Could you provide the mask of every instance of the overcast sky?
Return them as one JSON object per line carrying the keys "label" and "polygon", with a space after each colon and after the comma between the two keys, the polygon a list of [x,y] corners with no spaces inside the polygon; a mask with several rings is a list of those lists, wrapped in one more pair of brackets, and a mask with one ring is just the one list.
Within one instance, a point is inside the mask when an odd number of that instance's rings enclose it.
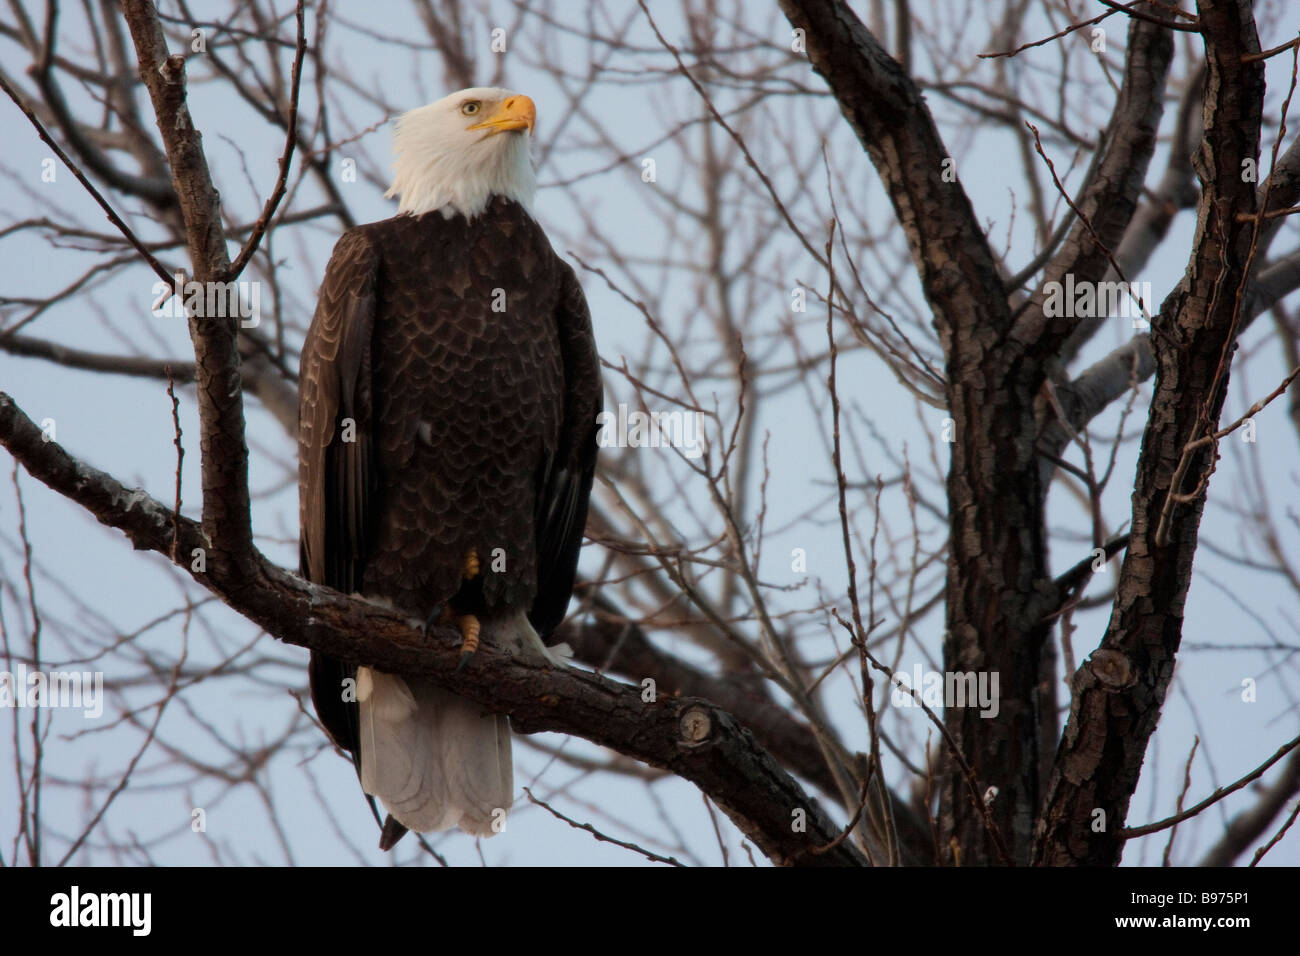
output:
{"label": "overcast sky", "polygon": [[[535,212],[558,250],[604,265],[608,257],[584,235],[582,214],[605,223],[625,256],[660,256],[680,240],[665,233],[659,191],[694,198],[701,174],[664,135],[703,107],[680,77],[635,82],[648,64],[665,71],[671,64],[632,0],[610,0],[618,22],[631,21],[630,49],[612,56],[581,117],[553,126],[565,98],[553,75],[536,62],[542,43],[559,45],[574,73],[586,67],[589,45],[538,17],[527,17],[509,33],[504,85],[533,96],[538,108],[541,191]],[[1223,646],[1299,645],[1297,596],[1273,575],[1241,567],[1202,548],[1198,555],[1176,677],[1127,822],[1136,825],[1172,814],[1194,735],[1201,735],[1188,796],[1195,800],[1249,771],[1297,732],[1295,663],[1291,650],[1222,651]],[[322,797],[366,863],[386,863],[350,764],[304,732],[264,770],[288,855],[256,791],[207,783],[189,795],[167,785],[186,775],[173,752],[151,748],[78,861],[111,863],[103,843],[167,838],[151,848],[155,860],[171,864],[212,862],[212,842],[241,862],[349,863],[358,860],[319,808]],[[129,649],[86,662],[106,634],[135,632],[203,592],[23,473],[19,479],[38,572],[35,585],[44,615],[47,667],[139,671]],[[83,460],[169,503],[175,490],[170,402],[161,383],[75,371],[0,352],[0,384],[34,420],[53,419],[59,442]],[[783,521],[825,495],[830,479],[826,398],[795,388],[760,409],[759,428],[771,436],[763,580],[796,584],[790,550],[807,550],[810,580],[790,596],[794,607],[846,587],[837,524]],[[652,846],[686,844],[708,865],[724,860],[708,807],[693,784],[591,775],[517,742],[516,781],[577,819]],[[182,321],[149,317],[153,276],[140,265],[45,312],[24,331],[83,349],[184,358],[192,349]],[[189,760],[224,766],[230,757],[204,723],[237,745],[274,740],[301,715],[283,687],[215,678],[188,691],[164,716],[159,735]],[[273,181],[282,139],[221,83],[192,83],[189,100],[223,198],[240,222],[253,218]],[[1022,265],[1035,251],[1009,136],[975,128],[944,99],[929,95],[969,193],[997,248]],[[1213,483],[1201,537],[1236,553],[1242,533],[1234,507],[1255,495],[1243,469],[1244,456],[1257,456],[1276,514],[1293,513],[1300,468],[1296,433],[1280,401],[1259,416],[1256,444],[1228,441]],[[754,119],[754,151],[775,162],[785,141],[815,143],[821,128],[834,129],[827,148],[837,187],[884,232],[891,218],[878,178],[827,96],[794,98]],[[519,795],[506,835],[479,843],[457,833],[432,840],[452,863],[640,865],[641,858],[566,827]],[[248,426],[257,543],[274,561],[297,568],[297,504],[295,448],[275,419],[250,400]],[[0,173],[8,185],[0,227],[57,207],[102,230],[104,218],[64,168],[52,185],[39,180],[47,149],[17,110],[5,100]],[[944,414],[915,404],[879,361],[859,351],[844,358],[840,376],[854,409],[869,417],[882,446],[926,460]],[[324,55],[345,66],[357,84],[412,108],[443,96],[442,71],[429,54],[339,27]],[[90,773],[119,775],[142,739],[139,729],[57,713],[47,748],[47,772],[75,782]],[[188,633],[191,666],[246,649],[236,661],[273,657],[279,680],[305,688],[307,652],[281,644],[209,600]],[[22,234],[0,239],[0,295],[38,297],[64,286],[99,257]],[[284,312],[303,327],[339,225],[326,219],[277,234]],[[640,313],[593,276],[582,272],[602,356],[613,363],[645,355],[648,335]],[[0,606],[11,642],[28,640],[15,490],[7,475],[0,493]],[[1244,336],[1240,355],[1253,355],[1249,377],[1234,374],[1225,423],[1273,388],[1287,371],[1270,322],[1262,320]],[[364,169],[387,169],[391,122],[364,95],[334,89],[351,129],[333,129],[335,139],[380,123],[352,146]],[[757,311],[779,322],[796,282],[824,288],[825,279],[790,235],[773,239],[771,254],[786,270]],[[1067,568],[1088,553],[1086,514],[1058,489],[1050,499],[1054,570]],[[1252,798],[1238,793],[1180,832],[1173,861],[1193,863]],[[1160,301],[1182,274],[1194,221],[1186,211],[1142,276]],[[785,168],[774,183],[803,223],[823,229],[824,175],[795,177]],[[379,35],[422,36],[403,2],[336,5]],[[47,827],[61,836],[78,832],[89,811],[81,790],[53,783],[45,791]],[[186,513],[197,517],[198,429],[192,390],[180,389]],[[396,206],[364,177],[340,186],[360,222],[386,218]],[[1124,444],[1104,504],[1113,523],[1125,516],[1138,443]],[[751,34],[788,47],[790,26],[766,4],[739,6]],[[679,330],[702,308],[687,280],[672,280],[664,323]],[[832,712],[852,749],[867,749],[865,732],[842,680]],[[930,658],[908,649],[900,670],[940,660],[941,612],[915,623]],[[895,273],[863,276],[882,301],[915,292],[915,277],[902,261]],[[885,716],[894,734],[918,753],[928,732],[923,716],[895,710]],[[0,778],[0,842],[8,858],[17,814],[13,774]],[[172,616],[137,637],[140,646],[174,649],[184,638],[181,616]],[[1076,652],[1091,650],[1105,628],[1108,607],[1077,614]],[[1079,368],[1126,340],[1133,329],[1117,318],[1092,343]],[[1167,833],[1130,845],[1124,863],[1158,863]],[[685,26],[675,4],[655,4],[655,16],[668,39],[681,41]],[[1271,61],[1268,116],[1276,117],[1290,62]],[[10,76],[24,76],[26,53],[0,39],[0,64]],[[961,16],[963,4],[913,3],[920,21]],[[717,813],[730,863],[748,864],[738,832]],[[577,756],[602,756],[584,741],[543,734],[542,743]],[[1292,837],[1270,852],[1266,864],[1300,864],[1300,839]],[[516,23],[513,8],[502,4],[480,18],[486,51],[491,25]],[[708,501],[699,487],[676,504],[684,528]],[[89,48],[70,13],[60,41],[67,55]],[[158,685],[118,689],[119,698],[141,707],[158,699]],[[1099,98],[1092,116],[1072,118],[1078,128],[1095,132],[1104,122],[1112,100]],[[824,84],[804,64],[792,63],[780,74],[820,91]],[[1050,47],[1013,63],[1012,69],[1049,69],[1056,55]],[[896,530],[908,528],[902,494],[882,499]],[[867,476],[896,470],[877,447],[867,447]],[[577,30],[588,26],[576,4],[559,4],[557,16]],[[293,208],[309,208],[323,197],[310,181],[292,198]],[[610,151],[596,145],[595,129],[630,159],[607,171]],[[0,732],[0,766],[13,766],[13,736]],[[613,401],[632,399],[627,383],[607,374]],[[1128,430],[1141,426],[1150,389],[1143,388]],[[656,183],[641,182],[640,159],[656,158]],[[189,830],[194,806],[207,812],[207,834]],[[1096,434],[1114,433],[1117,408],[1097,420]],[[1240,699],[1245,678],[1259,682],[1256,703]],[[719,105],[735,107],[744,91],[719,90]],[[979,15],[966,15],[964,30],[987,37]],[[919,477],[923,494],[942,502],[942,487]],[[800,333],[811,352],[824,345],[815,328]],[[764,202],[759,182],[747,173],[751,203]],[[1161,143],[1148,182],[1163,168],[1167,143]],[[900,766],[885,756],[891,782],[906,779]],[[1297,230],[1289,225],[1277,248],[1293,248]],[[929,520],[926,543],[934,548],[941,526]],[[659,449],[627,449],[613,454],[672,455]],[[1117,58],[1124,39],[1118,27],[1109,36]],[[73,109],[94,114],[78,89]],[[917,44],[918,70],[926,72],[926,46]],[[664,282],[664,273],[646,268],[647,282]],[[416,858],[408,840],[397,858]],[[316,94],[304,84],[304,111]],[[571,188],[547,186],[582,176]],[[24,312],[6,309],[5,326]]]}

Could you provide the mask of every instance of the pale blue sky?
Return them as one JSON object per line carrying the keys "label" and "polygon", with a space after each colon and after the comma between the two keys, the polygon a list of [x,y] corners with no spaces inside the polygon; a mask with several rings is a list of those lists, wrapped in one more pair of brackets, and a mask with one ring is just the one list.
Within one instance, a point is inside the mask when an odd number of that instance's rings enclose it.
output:
{"label": "pale blue sky", "polygon": [[[599,85],[587,102],[588,115],[568,122],[538,175],[543,185],[603,167],[609,154],[591,146],[593,123],[630,158],[621,167],[584,179],[572,192],[542,188],[536,213],[557,248],[605,266],[574,207],[607,224],[626,255],[656,256],[671,248],[652,190],[694,198],[700,174],[661,133],[700,111],[699,99],[680,77]],[[1188,797],[1195,800],[1253,768],[1296,732],[1296,666],[1289,652],[1205,651],[1185,652],[1128,821],[1136,825],[1171,814],[1194,733],[1202,737]],[[181,581],[159,556],[134,553],[124,539],[24,475],[21,479],[50,651],[61,665],[86,655],[86,633],[131,632],[201,591]],[[171,502],[175,464],[169,401],[162,384],[80,372],[0,353],[0,383],[33,419],[54,418],[59,442],[89,463]],[[826,492],[832,474],[825,448],[829,411],[796,387],[760,409],[759,426],[770,434],[769,529],[760,577],[791,585],[790,549],[806,549],[810,574],[829,595],[846,587],[837,524],[783,521]],[[176,833],[154,852],[160,863],[210,862],[209,840],[227,846],[240,861],[285,862],[263,804],[248,786],[214,804],[215,785],[189,795],[158,787],[177,776],[167,753],[153,749],[106,820],[114,840]],[[722,862],[712,823],[697,788],[680,780],[656,783],[652,796],[638,780],[585,774],[518,743],[516,781],[557,805],[570,815],[634,841],[683,838],[706,864]],[[267,774],[278,820],[299,865],[354,862],[319,809],[316,784],[367,863],[385,862],[351,766],[328,751],[300,765],[300,753],[274,759]],[[1297,596],[1273,575],[1236,566],[1202,549],[1188,602],[1184,644],[1263,644],[1278,639],[1296,646]],[[39,317],[26,331],[81,348],[185,357],[191,346],[182,323],[148,316],[153,276],[139,265]],[[189,100],[224,198],[240,221],[251,219],[273,182],[282,139],[219,84],[194,83]],[[1006,133],[975,129],[940,96],[929,94],[968,191],[998,250],[1009,242],[1016,267],[1033,255],[1014,145]],[[273,741],[296,715],[282,690],[221,678],[188,691],[163,719],[164,738],[197,762],[223,764],[228,757],[195,720],[214,723],[231,742]],[[1277,515],[1296,499],[1300,457],[1283,400],[1259,416],[1256,444],[1226,441],[1201,535],[1236,551],[1240,528],[1228,507],[1255,494],[1242,475],[1243,456],[1257,456]],[[807,145],[828,124],[837,191],[867,209],[882,234],[891,220],[880,182],[828,97],[802,97],[761,119],[750,145],[767,161],[778,162],[782,138]],[[255,526],[265,553],[287,566],[297,566],[294,448],[272,417],[250,400],[248,420]],[[944,414],[916,406],[877,360],[857,351],[841,361],[844,398],[868,415],[885,448],[925,460]],[[49,154],[22,116],[6,101],[0,175],[13,184],[0,228],[54,204],[98,230],[109,226],[75,180],[60,166],[55,184],[40,182],[40,161]],[[480,845],[488,864],[637,864],[641,859],[570,829],[520,798],[506,835]],[[339,29],[326,53],[362,86],[379,85],[391,99],[412,108],[443,95],[442,72],[427,51],[396,48]],[[542,41],[559,43],[571,71],[586,67],[586,44],[533,17],[510,35],[504,83],[536,99],[543,148],[564,101],[552,77],[532,64]],[[50,772],[78,780],[90,770],[118,774],[138,744],[140,733],[56,714],[48,748]],[[38,296],[62,286],[98,257],[48,245],[28,235],[0,239],[0,287],[6,295]],[[304,324],[339,226],[328,219],[276,235],[285,313]],[[276,676],[305,685],[306,651],[279,645],[228,610],[208,603],[189,637],[193,664],[240,646],[284,662]],[[601,353],[610,362],[644,357],[647,337],[640,315],[594,276],[583,275]],[[1276,385],[1286,370],[1266,317],[1244,336],[1240,355],[1254,354],[1248,379],[1235,373],[1226,421]],[[753,320],[775,328],[796,282],[823,288],[826,280],[789,235],[781,234],[770,252],[786,264]],[[622,81],[671,66],[633,2],[610,2],[636,47],[610,60]],[[1193,222],[1188,212],[1176,219],[1170,240],[1139,278],[1161,299],[1182,274]],[[1180,831],[1174,862],[1193,863],[1251,798],[1240,793]],[[1088,530],[1083,511],[1058,489],[1051,498],[1054,569],[1070,567],[1090,550],[1066,535]],[[775,185],[809,232],[824,227],[825,178],[819,166],[807,181],[776,174]],[[13,587],[20,581],[14,494],[9,482],[0,494],[0,578]],[[339,5],[374,31],[417,35],[405,3]],[[199,482],[194,401],[181,389],[186,513],[195,514]],[[81,792],[51,785],[45,795],[50,830],[66,836],[87,813]],[[1113,527],[1126,515],[1137,443],[1124,445],[1104,503]],[[339,185],[360,222],[391,216],[395,205],[366,179]],[[866,748],[847,682],[835,678],[832,713],[851,748]],[[754,35],[788,46],[789,26],[766,5],[743,4],[745,25]],[[915,711],[891,711],[885,719],[918,759],[928,727]],[[677,311],[661,316],[671,329],[698,316],[696,289],[679,277],[668,298]],[[864,274],[875,296],[916,292],[915,276],[903,263],[896,274]],[[1077,614],[1076,653],[1090,651],[1104,630],[1108,608]],[[1116,319],[1093,342],[1079,368],[1127,339],[1132,323]],[[8,855],[16,800],[11,773],[0,784],[0,840]],[[358,131],[384,119],[363,97],[341,92],[349,120]],[[477,865],[474,841],[457,834],[436,841],[453,864]],[[353,146],[387,169],[389,126],[382,126]],[[154,626],[140,642],[174,650],[183,637],[178,618]],[[935,612],[915,624],[924,645],[937,660],[943,617]],[[1124,863],[1157,862],[1166,834],[1130,846]],[[661,28],[675,43],[683,37],[682,19],[668,4],[654,4]],[[1275,117],[1290,63],[1271,62],[1269,114]],[[900,534],[908,525],[897,488],[882,498],[887,517]],[[1293,836],[1271,851],[1269,864],[1300,863],[1300,840]],[[23,631],[21,606],[6,593],[1,606],[13,642]],[[12,43],[0,40],[0,65],[19,76],[28,62]],[[1049,46],[1012,67],[1047,72],[1060,57]],[[482,19],[484,61],[490,25],[515,22],[512,8],[500,5]],[[546,744],[589,757],[601,752],[582,741],[547,735]],[[1071,124],[1092,132],[1104,124],[1109,98]],[[868,444],[866,475],[896,471],[877,446]],[[708,501],[697,487],[677,519],[684,529]],[[795,63],[780,74],[821,91],[822,80]],[[735,830],[721,817],[731,862],[747,864]],[[192,806],[207,809],[207,835],[188,832]],[[816,322],[799,333],[808,352],[825,342]],[[100,832],[90,840],[88,862],[109,863]],[[657,183],[640,181],[640,157],[656,157]],[[1241,679],[1258,678],[1258,702],[1240,701]],[[156,699],[155,686],[125,691],[136,706]],[[12,736],[0,732],[0,765],[12,766]],[[1064,145],[1044,138],[1061,171],[1069,165]],[[318,203],[320,191],[309,181],[294,208]],[[627,384],[608,374],[614,400],[630,400]],[[750,204],[766,201],[757,180],[747,172]],[[800,607],[813,600],[815,581],[790,597]],[[1097,421],[1097,434],[1113,432],[1117,408]],[[1080,39],[1071,54],[1081,73],[1090,68]],[[585,28],[574,6],[562,4],[558,16]],[[103,659],[107,681],[124,661],[120,653]],[[1137,401],[1130,432],[1143,420],[1148,387]],[[918,475],[923,494],[941,501],[941,488]],[[923,515],[925,542],[933,548],[938,525]],[[1274,249],[1292,248],[1297,231],[1290,225]],[[910,648],[900,666],[930,665]],[[903,780],[898,763],[885,758],[891,781]],[[738,94],[722,91],[718,103],[734,107]],[[1164,167],[1163,144],[1147,182]],[[633,450],[623,454],[669,455],[660,449]],[[946,16],[961,5],[934,3]]]}

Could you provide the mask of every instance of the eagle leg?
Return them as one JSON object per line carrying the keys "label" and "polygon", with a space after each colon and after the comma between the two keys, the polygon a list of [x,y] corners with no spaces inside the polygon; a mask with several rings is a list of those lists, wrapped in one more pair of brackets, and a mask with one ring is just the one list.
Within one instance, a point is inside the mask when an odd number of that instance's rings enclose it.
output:
{"label": "eagle leg", "polygon": [[[477,650],[479,643],[480,623],[474,615],[457,615],[463,637],[462,651],[457,671],[463,671]],[[470,581],[480,574],[480,564],[476,548],[470,548],[465,555],[462,570],[463,580]]]}
{"label": "eagle leg", "polygon": [[479,643],[480,623],[476,616],[470,615],[464,615],[459,618],[460,627],[463,637],[461,656],[457,668],[457,672],[463,671],[477,650]]}
{"label": "eagle leg", "polygon": [[468,580],[477,577],[480,572],[480,564],[476,549],[472,548],[466,553],[463,570],[463,579]]}

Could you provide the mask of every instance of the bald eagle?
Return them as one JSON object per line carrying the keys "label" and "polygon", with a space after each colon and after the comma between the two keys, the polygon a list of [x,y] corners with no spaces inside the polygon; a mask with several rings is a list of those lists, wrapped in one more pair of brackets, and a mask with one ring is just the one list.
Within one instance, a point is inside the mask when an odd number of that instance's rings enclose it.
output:
{"label": "bald eagle", "polygon": [[[570,600],[594,471],[602,383],[589,312],[575,273],[553,250],[530,210],[536,183],[528,149],[536,112],[530,98],[499,88],[473,88],[404,114],[395,126],[395,176],[388,194],[399,198],[398,216],[345,231],[328,264],[301,360],[299,454],[301,571],[310,581],[391,603],[421,621],[459,626],[465,664],[481,640],[523,655],[558,661],[543,641],[563,619]],[[316,713],[333,742],[352,756],[365,793],[388,810],[379,846],[388,850],[404,833],[459,829],[483,837],[498,832],[514,797],[509,722],[419,676],[383,673],[312,653],[309,677]]]}

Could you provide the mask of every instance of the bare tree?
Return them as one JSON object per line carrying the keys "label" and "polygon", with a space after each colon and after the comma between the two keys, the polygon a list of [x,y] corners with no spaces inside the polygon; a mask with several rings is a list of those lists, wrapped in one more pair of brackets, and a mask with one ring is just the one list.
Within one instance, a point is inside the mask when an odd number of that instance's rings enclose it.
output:
{"label": "bare tree", "polygon": [[[423,674],[501,714],[522,734],[554,731],[598,746],[530,736],[538,768],[524,807],[659,863],[705,863],[709,849],[680,823],[704,815],[724,863],[738,846],[788,865],[1117,864],[1130,840],[1172,857],[1176,832],[1217,865],[1282,844],[1300,785],[1299,740],[1254,717],[1271,753],[1221,780],[1210,756],[1223,735],[1201,732],[1166,774],[1165,819],[1133,826],[1129,810],[1183,659],[1228,654],[1253,688],[1267,678],[1294,723],[1295,609],[1300,597],[1300,558],[1285,531],[1299,428],[1300,333],[1286,303],[1300,276],[1292,213],[1300,199],[1300,148],[1286,130],[1300,44],[1288,39],[1284,5],[1233,1],[1103,3],[1085,13],[1063,0],[989,3],[990,23],[948,29],[955,6],[844,1],[600,3],[414,1],[395,27],[328,3],[244,2],[209,20],[186,4],[125,0],[67,10],[12,5],[1,25],[0,83],[50,155],[38,186],[28,165],[3,171],[32,213],[0,222],[0,242],[48,258],[52,292],[35,277],[0,301],[6,370],[51,363],[67,385],[136,379],[155,400],[167,467],[132,480],[61,444],[52,418],[0,392],[0,441],[14,458],[14,512],[0,569],[0,629],[8,672],[102,669],[111,702],[102,722],[74,734],[52,709],[13,710],[14,830],[4,860],[154,862],[202,829],[203,808],[252,792],[284,862],[300,859],[282,781],[306,777],[339,844],[357,861],[376,859],[356,816],[340,820],[315,775],[333,755],[305,705],[305,647],[382,669]],[[385,121],[452,88],[541,82],[541,222],[577,268],[591,300],[613,414],[593,499],[577,599],[561,632],[585,667],[551,670],[487,649],[459,673],[459,633],[417,630],[400,612],[312,585],[292,574],[296,359],[329,243],[340,230],[385,212]],[[121,568],[172,588],[132,601],[133,626],[85,600],[67,578],[68,543],[30,519],[63,508],[20,470],[149,553]],[[1184,641],[1188,597],[1205,590],[1251,615],[1259,639]],[[156,320],[187,282],[228,296],[221,317],[188,306],[189,356]],[[262,859],[265,850],[228,832],[202,845],[215,863]],[[262,697],[258,726],[214,712],[214,692]],[[122,742],[108,766],[78,766],[72,755],[101,731]],[[446,863],[465,838],[442,837],[399,851]],[[1264,776],[1263,786],[1218,833],[1210,818]],[[83,820],[50,819],[51,796],[82,795]],[[169,801],[162,826],[135,823],[147,794]],[[606,796],[627,783],[643,789],[648,816]],[[678,777],[700,788],[705,804],[661,797]],[[1243,579],[1278,603],[1263,610],[1232,596]],[[1236,542],[1201,532],[1218,508],[1237,530]],[[1256,455],[1255,429],[1267,430],[1283,468]],[[89,326],[118,349],[88,347],[67,317]],[[1200,800],[1191,776],[1205,764],[1216,790]],[[1140,278],[1171,275],[1158,302]],[[1295,429],[1276,427],[1287,394]]]}

